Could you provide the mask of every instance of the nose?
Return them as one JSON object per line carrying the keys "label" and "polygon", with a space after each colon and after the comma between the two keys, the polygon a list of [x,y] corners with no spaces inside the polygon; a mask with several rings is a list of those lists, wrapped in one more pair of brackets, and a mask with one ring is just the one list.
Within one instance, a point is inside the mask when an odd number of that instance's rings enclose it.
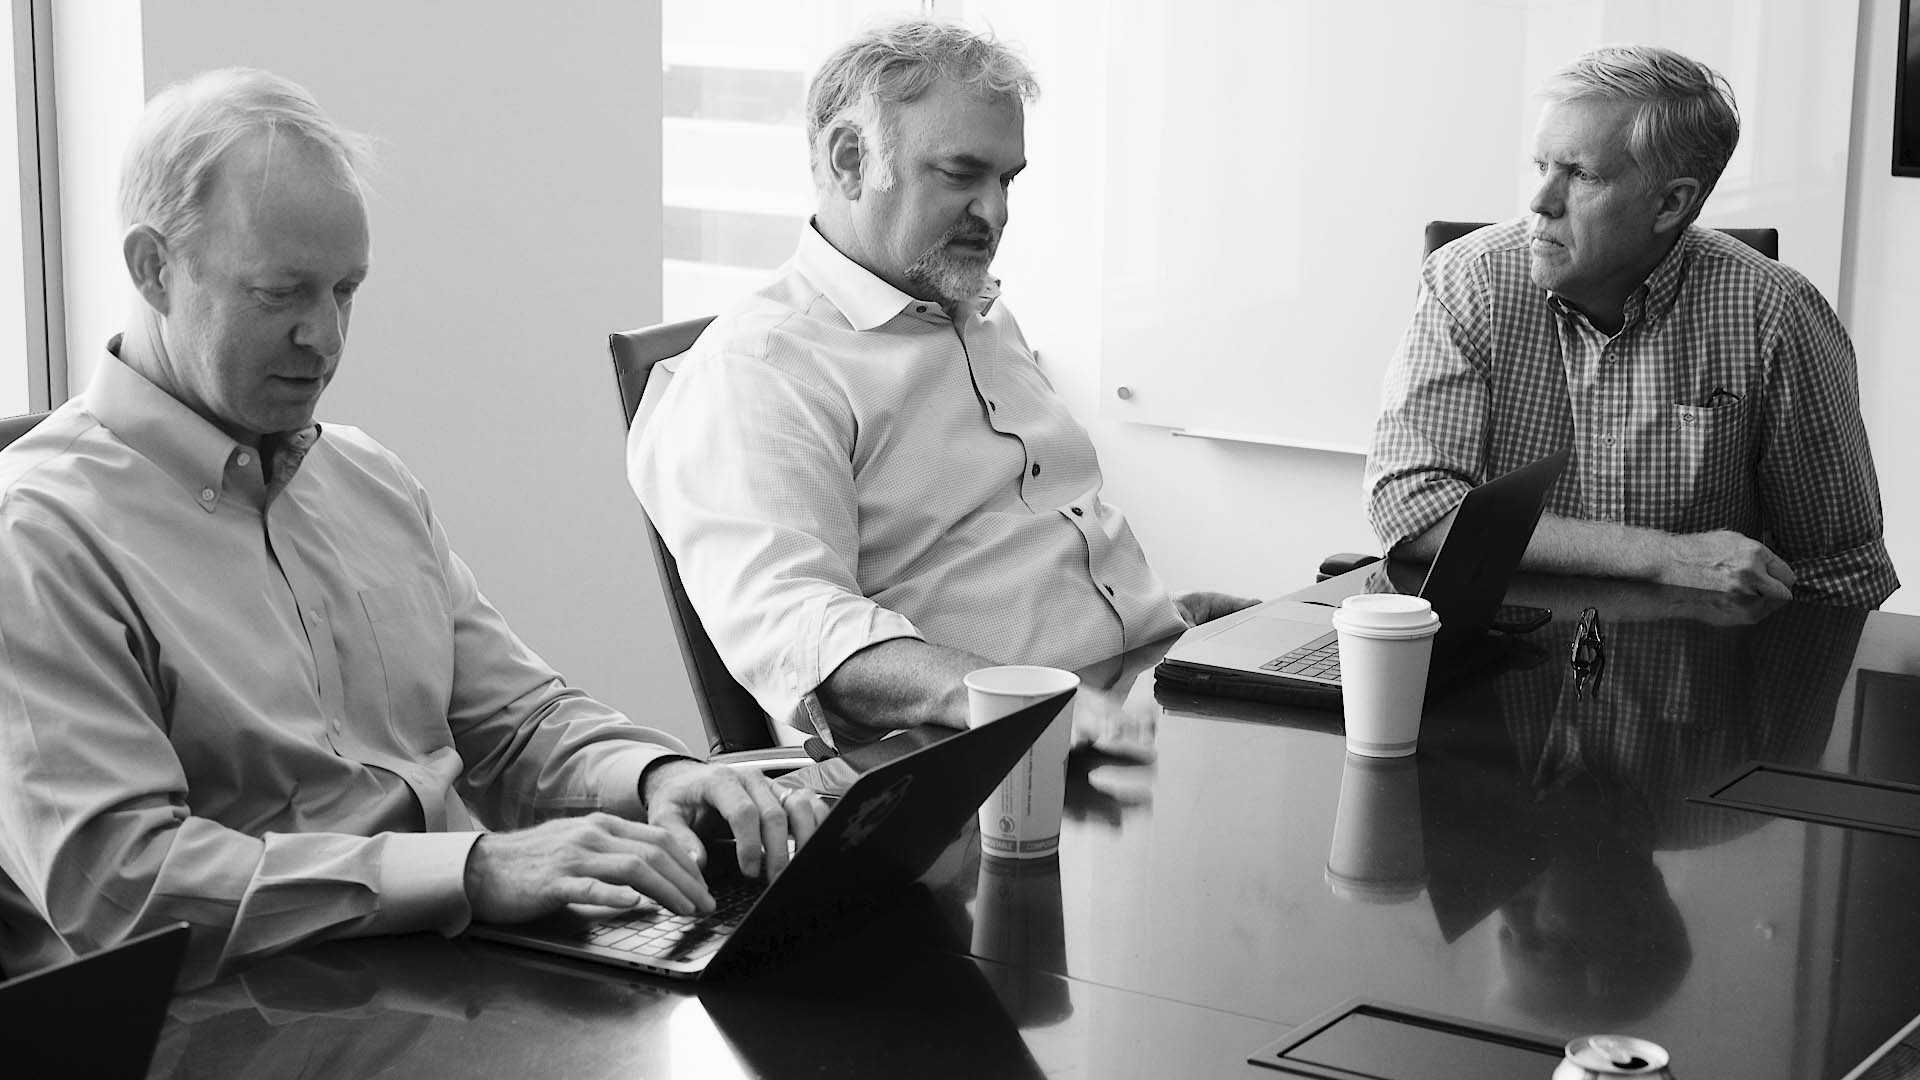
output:
{"label": "nose", "polygon": [[1528,207],[1532,213],[1551,218],[1560,216],[1564,206],[1563,181],[1550,170],[1542,176],[1534,194],[1529,202]]}
{"label": "nose", "polygon": [[990,181],[969,207],[969,211],[987,222],[996,234],[1005,228],[1009,217],[1008,190],[996,181]]}
{"label": "nose", "polygon": [[343,349],[352,300],[343,301],[329,293],[309,308],[306,314],[295,327],[294,340],[296,344],[328,359],[336,357]]}

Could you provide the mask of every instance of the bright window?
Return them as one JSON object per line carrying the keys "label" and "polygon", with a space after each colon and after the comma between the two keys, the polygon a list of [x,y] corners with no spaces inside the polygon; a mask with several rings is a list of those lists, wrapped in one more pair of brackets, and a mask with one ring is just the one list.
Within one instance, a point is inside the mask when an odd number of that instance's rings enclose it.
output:
{"label": "bright window", "polygon": [[716,4],[704,0],[663,0],[663,317],[668,322],[722,311],[761,284],[789,256],[814,204],[803,128],[806,81],[831,49],[871,22],[891,16],[933,10],[933,4],[904,0],[785,0]]}
{"label": "bright window", "polygon": [[30,364],[38,360],[40,345],[29,341],[25,304],[26,286],[22,238],[23,208],[19,178],[19,98],[15,62],[15,29],[13,17],[0,14],[0,417],[29,411]]}

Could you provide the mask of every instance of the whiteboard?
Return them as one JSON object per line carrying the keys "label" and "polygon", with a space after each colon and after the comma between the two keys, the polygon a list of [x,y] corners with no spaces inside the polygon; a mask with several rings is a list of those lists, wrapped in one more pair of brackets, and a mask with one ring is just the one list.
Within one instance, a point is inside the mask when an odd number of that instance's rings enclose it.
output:
{"label": "whiteboard", "polygon": [[1105,416],[1199,435],[1363,453],[1378,405],[1383,374],[1413,309],[1424,224],[1433,219],[1501,221],[1523,213],[1535,179],[1531,159],[1539,83],[1570,58],[1601,43],[1665,45],[1714,66],[1731,81],[1743,119],[1741,143],[1701,217],[1702,224],[1779,228],[1782,257],[1836,302],[1859,6],[1839,0],[1387,0],[1112,0],[1108,22],[1100,406]]}

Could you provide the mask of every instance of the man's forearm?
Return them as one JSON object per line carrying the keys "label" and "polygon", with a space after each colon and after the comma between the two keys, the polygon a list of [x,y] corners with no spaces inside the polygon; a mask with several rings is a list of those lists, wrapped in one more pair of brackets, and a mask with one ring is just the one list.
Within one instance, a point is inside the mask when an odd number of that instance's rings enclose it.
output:
{"label": "man's forearm", "polygon": [[849,731],[835,730],[836,741],[844,736],[854,742],[870,741],[884,731],[930,724],[964,728],[967,720],[967,696],[963,681],[965,674],[994,662],[963,651],[937,646],[912,638],[895,638],[869,646],[846,659],[818,688],[819,699],[834,716],[849,723]]}
{"label": "man's forearm", "polygon": [[1639,580],[1659,580],[1664,567],[1678,560],[1677,543],[1682,538],[1656,529],[1542,514],[1520,565],[1526,571],[1584,575]]}
{"label": "man's forearm", "polygon": [[[1519,564],[1526,571],[1639,580],[1733,593],[1789,598],[1795,581],[1794,570],[1762,544],[1738,532],[1724,529],[1692,534],[1674,534],[1652,528],[1543,515]],[[1397,557],[1432,560],[1452,523],[1451,514],[1426,532],[1394,549]]]}
{"label": "man's forearm", "polygon": [[[1549,515],[1542,515],[1520,564],[1526,571],[1649,580],[1656,580],[1661,564],[1672,557],[1675,537],[1659,530]],[[1400,544],[1392,551],[1394,557],[1428,563],[1436,557],[1455,518],[1451,511],[1421,535]]]}

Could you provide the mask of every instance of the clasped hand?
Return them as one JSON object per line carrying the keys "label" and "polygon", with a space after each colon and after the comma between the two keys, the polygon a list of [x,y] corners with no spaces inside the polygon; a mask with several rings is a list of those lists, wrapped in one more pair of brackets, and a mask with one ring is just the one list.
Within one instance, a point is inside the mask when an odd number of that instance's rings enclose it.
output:
{"label": "clasped hand", "polygon": [[795,847],[805,844],[826,812],[824,803],[808,789],[771,782],[758,772],[691,761],[672,761],[655,767],[647,776],[645,824],[603,812],[556,820],[523,830],[482,835],[470,851],[465,870],[465,890],[476,922],[511,923],[534,918],[573,903],[625,908],[649,898],[678,915],[712,912],[715,903],[704,881],[705,849],[694,828],[715,813],[731,828],[739,871],[749,876],[775,877],[788,865],[790,837]]}

